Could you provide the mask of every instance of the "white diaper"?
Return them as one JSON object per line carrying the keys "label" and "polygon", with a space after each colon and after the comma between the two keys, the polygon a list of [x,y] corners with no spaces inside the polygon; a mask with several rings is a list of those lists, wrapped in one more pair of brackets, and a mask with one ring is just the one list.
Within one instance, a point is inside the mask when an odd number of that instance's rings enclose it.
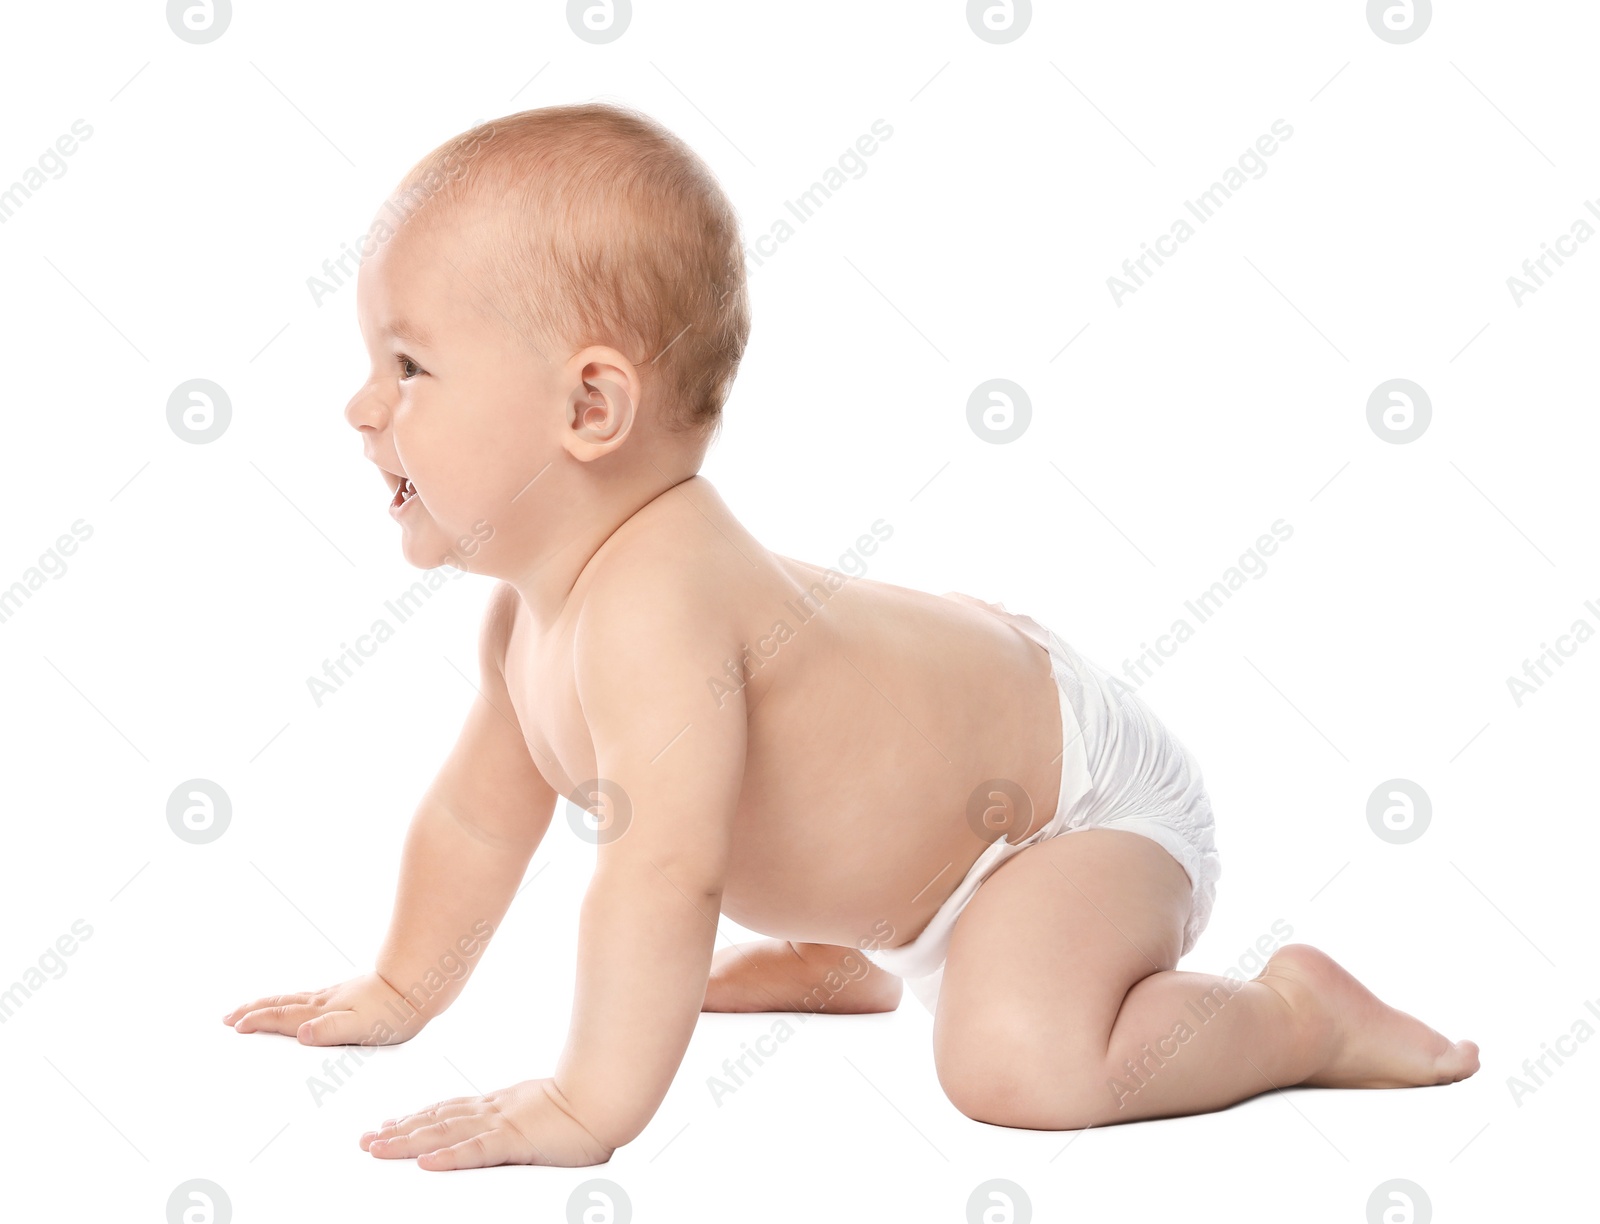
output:
{"label": "white diaper", "polygon": [[988,846],[919,935],[907,945],[865,952],[872,962],[902,978],[931,1012],[935,1008],[949,944],[957,918],[984,880],[1010,857],[1043,840],[1083,828],[1113,828],[1145,835],[1168,851],[1188,873],[1194,890],[1180,954],[1188,954],[1210,917],[1220,870],[1211,808],[1197,762],[1133,691],[1032,619],[960,593],[951,593],[988,610],[1048,651],[1059,692],[1063,738],[1060,798],[1052,820],[1014,845],[1001,836]]}

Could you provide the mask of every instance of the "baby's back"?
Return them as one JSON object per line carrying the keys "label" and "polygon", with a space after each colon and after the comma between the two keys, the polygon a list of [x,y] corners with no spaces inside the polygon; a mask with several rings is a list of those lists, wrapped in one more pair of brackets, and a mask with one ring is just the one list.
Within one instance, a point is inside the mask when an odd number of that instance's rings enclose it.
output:
{"label": "baby's back", "polygon": [[[936,595],[826,569],[768,552],[739,524],[707,482],[697,477],[631,519],[594,563],[614,567],[681,547],[683,580],[712,583],[746,655],[706,681],[707,712],[742,696],[748,727],[745,767],[723,896],[723,911],[745,927],[781,938],[833,944],[899,944],[919,931],[986,844],[969,821],[969,803],[982,782],[1005,778],[1021,786],[1034,805],[1034,828],[1053,814],[1061,778],[1059,700],[1046,652],[974,599]],[[537,761],[556,790],[567,795],[594,764],[572,686],[569,648],[514,629],[506,666],[508,686]],[[581,604],[585,582],[572,595]]]}

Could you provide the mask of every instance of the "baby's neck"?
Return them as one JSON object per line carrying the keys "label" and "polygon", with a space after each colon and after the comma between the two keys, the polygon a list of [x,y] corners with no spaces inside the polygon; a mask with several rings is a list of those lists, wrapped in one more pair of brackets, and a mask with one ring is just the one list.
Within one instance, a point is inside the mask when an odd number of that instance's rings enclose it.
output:
{"label": "baby's neck", "polygon": [[565,506],[557,522],[531,523],[529,534],[535,545],[526,556],[514,558],[511,567],[497,557],[496,575],[516,587],[535,631],[541,634],[561,618],[596,558],[626,537],[646,527],[656,503],[678,491],[694,496],[702,492],[716,496],[708,481],[696,474],[670,475],[657,468],[649,474],[655,479],[621,486],[590,485],[578,496],[557,499]]}

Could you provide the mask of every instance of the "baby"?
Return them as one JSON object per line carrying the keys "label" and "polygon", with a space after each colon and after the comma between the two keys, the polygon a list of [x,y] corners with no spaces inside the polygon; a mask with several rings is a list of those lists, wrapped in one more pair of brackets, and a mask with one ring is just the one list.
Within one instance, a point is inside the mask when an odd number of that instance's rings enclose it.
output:
{"label": "baby", "polygon": [[[1011,1127],[1066,1129],[1209,1111],[1281,1086],[1391,1087],[1453,1083],[1478,1069],[1477,1051],[1384,1004],[1320,950],[1285,945],[1253,981],[1175,970],[1206,924],[1219,872],[1211,809],[1196,762],[1136,695],[1035,620],[964,595],[937,595],[839,573],[767,551],[699,474],[745,347],[750,318],[738,219],[710,171],[686,145],[647,117],[611,105],[525,111],[455,137],[414,167],[372,228],[376,250],[361,264],[356,304],[372,371],[344,410],[386,483],[407,561],[495,576],[479,639],[480,697],[409,827],[391,926],[371,973],[318,991],[258,998],[223,1018],[238,1031],[294,1034],[303,1045],[403,1043],[451,1003],[466,979],[437,973],[443,957],[472,964],[502,919],[563,795],[584,813],[598,861],[579,916],[579,964],[569,1035],[552,1074],[385,1122],[360,1137],[364,1150],[437,1170],[511,1163],[596,1165],[640,1133],[664,1098],[702,1011],[882,1012],[898,1006],[904,981],[933,1012],[936,1073],[951,1103],[971,1119]],[[772,938],[716,949],[719,914]]]}

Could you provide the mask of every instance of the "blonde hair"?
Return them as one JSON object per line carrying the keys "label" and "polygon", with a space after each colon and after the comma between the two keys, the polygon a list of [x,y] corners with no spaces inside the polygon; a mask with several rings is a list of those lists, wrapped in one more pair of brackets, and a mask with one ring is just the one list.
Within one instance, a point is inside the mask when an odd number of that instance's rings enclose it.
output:
{"label": "blonde hair", "polygon": [[[401,183],[400,194],[426,202],[415,213],[429,228],[460,220],[459,205],[483,205],[484,230],[471,238],[483,257],[472,281],[496,313],[554,360],[589,344],[610,344],[634,360],[664,406],[658,418],[669,431],[715,435],[751,329],[750,308],[738,218],[711,170],[682,140],[642,112],[605,102],[537,108],[486,122],[449,140],[418,162]],[[545,347],[565,344],[563,354]]]}

